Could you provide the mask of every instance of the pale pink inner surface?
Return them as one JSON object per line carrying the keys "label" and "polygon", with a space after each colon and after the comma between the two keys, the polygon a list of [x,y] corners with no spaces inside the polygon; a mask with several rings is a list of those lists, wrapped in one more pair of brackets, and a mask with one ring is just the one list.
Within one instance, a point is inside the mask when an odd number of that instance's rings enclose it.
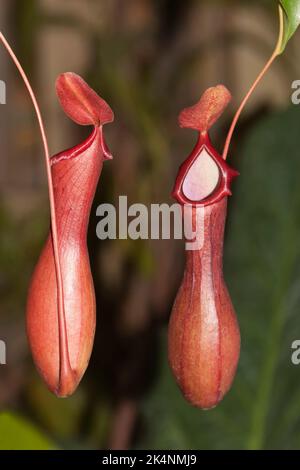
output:
{"label": "pale pink inner surface", "polygon": [[190,201],[199,201],[208,197],[214,191],[218,184],[220,175],[218,166],[217,165],[207,150],[203,147],[198,157],[190,168],[185,178],[182,188],[184,194]]}

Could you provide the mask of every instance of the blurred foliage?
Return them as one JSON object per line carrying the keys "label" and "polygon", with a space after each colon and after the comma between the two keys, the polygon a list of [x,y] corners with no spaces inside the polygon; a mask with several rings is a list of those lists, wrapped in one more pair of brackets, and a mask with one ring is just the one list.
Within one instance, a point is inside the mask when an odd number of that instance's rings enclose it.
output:
{"label": "blurred foliage", "polygon": [[[28,282],[36,256],[41,246],[47,231],[48,220],[47,213],[43,214],[39,209],[26,214],[26,216],[17,217],[11,213],[10,209],[4,205],[0,206],[0,299],[1,311],[12,314],[16,313],[24,304]],[[22,232],[22,237],[19,236]]]}
{"label": "blurred foliage", "polygon": [[24,40],[18,42],[17,47],[17,52],[19,56],[23,58],[23,66],[29,75],[30,73],[31,81],[33,78],[34,69],[33,65],[36,59],[35,54],[36,50],[35,46],[37,39],[36,35],[38,26],[38,4],[36,0],[28,0],[24,1],[19,1],[14,20],[14,24],[15,34],[19,34]]}
{"label": "blurred foliage", "polygon": [[299,175],[300,171],[299,134],[300,110],[296,107],[261,120],[254,128],[244,143],[239,162],[240,176],[234,189],[235,199],[229,215],[225,257],[226,277],[239,319],[242,339],[241,358],[237,376],[232,389],[224,400],[215,410],[202,412],[189,406],[182,397],[166,364],[166,336],[162,335],[160,378],[143,405],[147,436],[139,443],[142,448],[202,449],[298,449],[300,442],[300,390],[299,371],[291,362],[291,343],[300,336],[300,327],[297,316],[300,303],[300,206]]}
{"label": "blurred foliage", "polygon": [[[110,427],[111,417],[111,410],[108,402],[101,397],[100,392],[95,400],[89,403],[90,398],[85,387],[85,379],[75,394],[67,399],[59,399],[54,395],[48,391],[44,384],[36,374],[31,379],[27,391],[27,403],[36,421],[48,432],[50,436],[54,436],[60,447],[67,449],[104,448]],[[87,407],[92,407],[92,418],[86,419]]]}
{"label": "blurred foliage", "polygon": [[50,450],[55,448],[54,444],[29,422],[19,416],[9,413],[0,413],[0,450]]}

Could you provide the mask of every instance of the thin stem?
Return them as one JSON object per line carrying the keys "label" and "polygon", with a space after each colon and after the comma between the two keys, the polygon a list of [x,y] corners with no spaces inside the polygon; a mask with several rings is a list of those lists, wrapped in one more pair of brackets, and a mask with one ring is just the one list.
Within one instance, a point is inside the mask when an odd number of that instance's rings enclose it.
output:
{"label": "thin stem", "polygon": [[49,149],[43,121],[41,114],[35,95],[24,70],[2,32],[0,32],[0,39],[16,66],[21,76],[28,91],[34,107],[38,121],[43,143],[47,176],[50,208],[51,228],[55,269],[57,284],[58,308],[58,317],[60,336],[60,354],[68,356],[66,357],[61,357],[61,368],[60,375],[62,380],[66,370],[64,369],[71,369],[70,364],[68,350],[62,346],[66,343],[66,331],[64,305],[64,297],[63,284],[59,253],[57,227],[55,202],[51,169]]}
{"label": "thin stem", "polygon": [[224,148],[223,153],[223,159],[226,160],[228,153],[233,134],[235,130],[237,123],[244,108],[250,98],[255,90],[257,86],[265,75],[277,57],[281,52],[281,48],[284,31],[284,13],[280,5],[279,8],[279,31],[278,40],[275,48],[270,58],[250,88],[240,105],[236,113],[232,122],[226,139]]}

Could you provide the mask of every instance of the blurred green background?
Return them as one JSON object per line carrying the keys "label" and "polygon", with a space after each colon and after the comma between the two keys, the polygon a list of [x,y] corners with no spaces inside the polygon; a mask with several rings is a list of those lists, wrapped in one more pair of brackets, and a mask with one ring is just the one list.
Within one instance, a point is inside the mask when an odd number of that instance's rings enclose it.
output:
{"label": "blurred green background", "polygon": [[99,241],[96,237],[95,207],[102,202],[116,202],[119,195],[128,195],[128,202],[158,203],[171,202],[170,194],[178,166],[192,149],[196,136],[192,131],[178,129],[177,115],[183,107],[193,104],[207,87],[223,82],[233,93],[233,103],[213,132],[214,144],[221,150],[234,110],[274,47],[277,33],[276,1],[116,0],[64,0],[6,0],[1,3],[1,28],[13,45],[37,92],[47,127],[52,153],[79,142],[89,132],[68,121],[58,106],[54,90],[55,78],[59,73],[70,70],[79,73],[109,102],[117,120],[105,130],[115,160],[105,164],[91,216],[89,246],[97,296],[98,318],[95,346],[88,370],[77,392],[69,399],[57,399],[48,392],[34,368],[25,336],[24,315],[27,289],[32,271],[47,232],[49,215],[46,181],[41,143],[35,116],[23,84],[4,50],[0,51],[0,78],[7,83],[7,104],[0,107],[0,338],[7,343],[7,365],[0,365],[0,449],[134,449],[300,449],[300,368],[291,364],[291,343],[300,337],[300,200],[300,107],[290,105],[291,82],[300,78],[298,34],[272,69],[251,101],[238,126],[230,153],[230,164],[240,171],[229,206],[224,266],[228,284],[241,326],[242,346],[239,368],[232,390],[214,411],[200,411],[188,405],[179,392],[167,366],[166,331],[173,300],[181,278],[184,260],[184,243],[180,241]]}

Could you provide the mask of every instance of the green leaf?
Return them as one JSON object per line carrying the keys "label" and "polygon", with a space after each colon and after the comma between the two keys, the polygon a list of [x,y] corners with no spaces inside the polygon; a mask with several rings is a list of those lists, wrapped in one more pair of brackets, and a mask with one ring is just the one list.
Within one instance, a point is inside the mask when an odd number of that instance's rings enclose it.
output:
{"label": "green leaf", "polygon": [[280,53],[283,52],[288,42],[296,31],[300,23],[300,0],[280,0],[280,3],[283,8],[284,12],[284,30],[283,39],[281,44]]}
{"label": "green leaf", "polygon": [[30,423],[23,418],[11,413],[0,413],[0,450],[50,450],[56,447],[37,429]]}

